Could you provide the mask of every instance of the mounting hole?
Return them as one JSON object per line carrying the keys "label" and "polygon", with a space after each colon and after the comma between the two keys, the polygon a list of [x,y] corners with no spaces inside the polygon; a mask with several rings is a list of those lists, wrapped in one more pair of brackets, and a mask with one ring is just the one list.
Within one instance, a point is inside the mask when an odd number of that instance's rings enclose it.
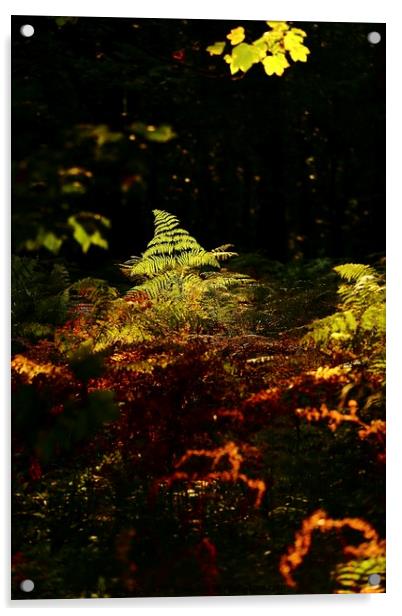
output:
{"label": "mounting hole", "polygon": [[381,40],[381,35],[380,33],[376,31],[371,31],[367,36],[368,42],[374,45],[374,44],[378,44]]}
{"label": "mounting hole", "polygon": [[373,573],[368,576],[368,582],[370,586],[379,586],[381,582],[381,576],[377,573]]}
{"label": "mounting hole", "polygon": [[29,579],[26,579],[21,582],[20,587],[23,592],[32,592],[34,588],[34,583],[33,581]]}
{"label": "mounting hole", "polygon": [[20,31],[21,35],[28,38],[33,36],[33,35],[35,31],[33,26],[29,24],[25,24],[21,26]]}

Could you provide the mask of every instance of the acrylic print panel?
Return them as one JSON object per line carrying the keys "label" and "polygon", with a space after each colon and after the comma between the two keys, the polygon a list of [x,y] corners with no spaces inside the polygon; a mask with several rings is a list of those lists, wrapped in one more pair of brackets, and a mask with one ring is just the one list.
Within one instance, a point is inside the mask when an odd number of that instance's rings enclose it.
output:
{"label": "acrylic print panel", "polygon": [[384,24],[19,16],[12,19],[13,204],[12,209],[12,499],[12,598],[31,599],[321,593],[381,593],[385,592],[384,196]]}

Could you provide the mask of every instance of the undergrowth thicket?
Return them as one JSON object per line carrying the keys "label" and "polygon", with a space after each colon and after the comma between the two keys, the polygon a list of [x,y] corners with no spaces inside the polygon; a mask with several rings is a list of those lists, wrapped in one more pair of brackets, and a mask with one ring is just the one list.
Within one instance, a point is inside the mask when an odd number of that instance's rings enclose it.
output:
{"label": "undergrowth thicket", "polygon": [[[238,257],[225,246],[211,252],[202,248],[171,214],[155,210],[155,234],[141,258],[133,258],[122,267],[133,283],[131,288],[88,277],[72,282],[63,266],[46,267],[33,259],[17,258],[13,264],[13,591],[13,597],[22,598],[18,583],[25,578],[34,579],[37,598],[225,594],[384,592],[385,575],[384,482],[385,441],[384,378],[385,285],[381,268],[356,263],[333,266],[328,260],[284,265],[253,255]],[[380,585],[369,587],[369,574],[380,573]]]}

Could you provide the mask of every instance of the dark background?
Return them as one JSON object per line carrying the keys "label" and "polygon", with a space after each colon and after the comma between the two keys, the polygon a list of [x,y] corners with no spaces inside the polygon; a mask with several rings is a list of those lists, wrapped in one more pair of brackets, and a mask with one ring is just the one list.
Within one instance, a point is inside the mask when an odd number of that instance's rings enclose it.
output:
{"label": "dark background", "polygon": [[[266,28],[265,22],[197,20],[25,17],[12,18],[13,250],[25,253],[26,243],[42,227],[65,239],[58,256],[91,265],[140,253],[152,234],[152,208],[165,209],[179,216],[183,224],[207,249],[231,241],[239,251],[258,251],[273,259],[332,257],[364,260],[385,251],[385,24],[293,23],[307,32],[306,44],[311,51],[307,63],[293,62],[282,77],[268,77],[259,64],[246,74],[232,76],[222,58],[206,53],[207,45],[223,39],[232,27],[245,26],[247,40],[259,37]],[[109,252],[93,246],[85,256],[66,225],[69,216],[82,211],[99,213],[110,218],[113,226],[107,232]],[[155,125],[170,124],[177,137],[165,143],[154,143],[140,137],[130,140],[132,122]],[[78,167],[91,173],[79,178],[79,190],[67,186],[63,170]],[[88,137],[88,126],[103,126],[104,142]],[[33,38],[23,38],[18,31],[23,23],[31,23],[36,29]],[[370,45],[366,35],[374,29],[382,34],[380,45]]]}

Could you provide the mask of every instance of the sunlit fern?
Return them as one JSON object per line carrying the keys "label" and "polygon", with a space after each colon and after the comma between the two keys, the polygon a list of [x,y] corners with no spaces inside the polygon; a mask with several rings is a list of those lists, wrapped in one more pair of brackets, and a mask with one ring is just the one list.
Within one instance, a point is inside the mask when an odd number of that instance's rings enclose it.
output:
{"label": "sunlit fern", "polygon": [[[363,593],[375,592],[376,593],[385,592],[385,572],[386,560],[384,555],[365,559],[354,560],[338,565],[333,574],[336,594]],[[370,584],[370,579],[378,580],[369,577],[375,574],[379,575],[379,583],[374,585]]]}
{"label": "sunlit fern", "polygon": [[321,348],[338,349],[346,349],[367,359],[370,370],[383,372],[385,357],[385,284],[384,277],[373,268],[367,265],[351,263],[333,268],[340,276],[342,280],[338,290],[340,301],[337,312],[327,317],[314,321],[311,325],[305,340]]}
{"label": "sunlit fern", "polygon": [[148,244],[147,248],[141,257],[133,257],[122,265],[122,269],[136,284],[131,291],[135,290],[145,292],[153,299],[159,298],[162,293],[176,290],[185,295],[193,285],[202,285],[205,292],[215,288],[227,289],[250,280],[247,276],[241,276],[228,273],[224,276],[213,275],[220,270],[221,263],[237,254],[230,251],[231,245],[224,245],[210,251],[206,250],[185,230],[180,227],[180,223],[177,217],[167,212],[160,210],[154,210],[155,228],[154,236]]}

